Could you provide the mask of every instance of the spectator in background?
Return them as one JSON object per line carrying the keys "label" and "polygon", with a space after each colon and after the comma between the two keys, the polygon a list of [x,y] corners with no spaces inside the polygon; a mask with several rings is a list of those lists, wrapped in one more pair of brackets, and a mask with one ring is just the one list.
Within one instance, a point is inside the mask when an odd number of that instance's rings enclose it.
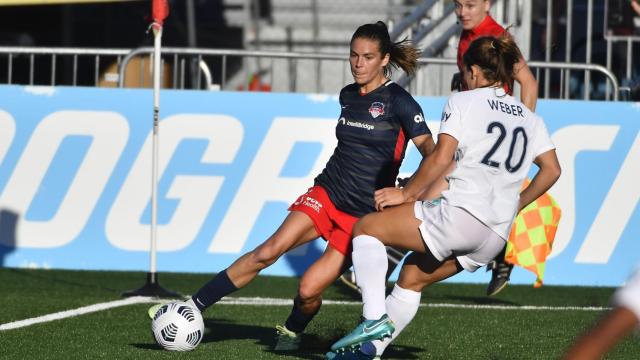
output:
{"label": "spectator in background", "polygon": [[612,301],[614,309],[609,312],[592,328],[580,337],[564,356],[564,360],[590,360],[600,359],[619,342],[635,328],[640,324],[640,268],[638,268],[635,273],[622,288],[618,289],[613,296]]}
{"label": "spectator in background", "polygon": [[[455,0],[455,11],[458,18],[458,22],[462,25],[463,30],[460,36],[457,57],[457,66],[462,73],[462,59],[470,44],[474,40],[480,37],[488,35],[498,37],[508,32],[489,15],[489,10],[491,5],[489,0]],[[520,84],[521,88],[521,102],[532,111],[535,111],[538,88],[536,80],[523,58],[514,66],[514,80]],[[460,86],[455,88],[459,90],[467,90],[468,88],[463,79],[459,76],[460,82]]]}

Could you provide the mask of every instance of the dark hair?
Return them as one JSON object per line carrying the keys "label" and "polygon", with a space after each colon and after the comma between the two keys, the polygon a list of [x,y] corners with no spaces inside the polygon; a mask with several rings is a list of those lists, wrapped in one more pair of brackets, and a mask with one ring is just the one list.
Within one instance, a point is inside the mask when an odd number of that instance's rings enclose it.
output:
{"label": "dark hair", "polygon": [[522,56],[520,50],[511,36],[507,32],[498,38],[490,36],[478,38],[472,42],[463,57],[463,64],[470,70],[472,65],[477,65],[481,70],[485,78],[492,83],[499,82],[509,87],[509,91],[513,91],[512,86],[515,74],[514,71],[514,65],[519,62]]}
{"label": "dark hair", "polygon": [[384,75],[388,77],[391,76],[393,68],[401,68],[409,75],[413,75],[417,69],[417,60],[420,55],[420,51],[406,38],[398,42],[392,42],[386,25],[381,20],[375,23],[362,25],[355,31],[351,39],[351,43],[357,38],[363,38],[372,40],[378,42],[382,57],[389,53],[390,57],[389,65],[384,68]]}

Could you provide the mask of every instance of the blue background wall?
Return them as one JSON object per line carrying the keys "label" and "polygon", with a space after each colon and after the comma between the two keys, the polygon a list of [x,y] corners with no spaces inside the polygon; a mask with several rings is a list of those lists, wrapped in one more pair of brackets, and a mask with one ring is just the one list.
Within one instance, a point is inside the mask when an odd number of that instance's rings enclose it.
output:
{"label": "blue background wall", "polygon": [[[0,266],[83,269],[148,270],[149,209],[152,101],[151,90],[0,86]],[[161,93],[159,213],[158,271],[217,272],[270,235],[285,217],[288,204],[310,186],[335,146],[333,131],[340,110],[336,96],[322,95],[175,91]],[[640,230],[638,210],[640,166],[640,104],[542,100],[536,111],[543,116],[556,145],[563,168],[562,180],[551,190],[563,209],[563,217],[545,278],[547,284],[620,285],[640,259]],[[298,275],[324,250],[324,242],[319,240],[284,257],[264,274]],[[445,98],[418,98],[430,127],[436,132]],[[418,166],[419,154],[412,146],[400,171],[408,175]],[[488,273],[460,274],[453,281],[484,282]],[[532,283],[535,276],[523,270],[516,270],[512,280],[517,283]]]}

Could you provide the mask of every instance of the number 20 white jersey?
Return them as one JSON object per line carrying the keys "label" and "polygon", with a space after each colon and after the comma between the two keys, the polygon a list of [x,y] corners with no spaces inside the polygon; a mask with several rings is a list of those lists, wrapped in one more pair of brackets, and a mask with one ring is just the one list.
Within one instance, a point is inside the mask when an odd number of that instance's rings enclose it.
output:
{"label": "number 20 white jersey", "polygon": [[440,134],[447,134],[459,141],[456,156],[457,164],[452,173],[448,175],[449,187],[443,194],[444,199],[451,205],[463,208],[506,240],[509,234],[510,228],[517,211],[521,186],[527,175],[533,161],[538,155],[555,148],[542,119],[513,97],[505,94],[502,88],[488,87],[457,93],[449,97],[442,115]]}

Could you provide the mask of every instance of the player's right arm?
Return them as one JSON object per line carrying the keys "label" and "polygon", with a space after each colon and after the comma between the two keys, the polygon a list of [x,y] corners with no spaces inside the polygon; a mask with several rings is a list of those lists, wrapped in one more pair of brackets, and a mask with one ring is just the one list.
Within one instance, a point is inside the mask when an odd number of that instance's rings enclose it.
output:
{"label": "player's right arm", "polygon": [[434,151],[431,155],[421,161],[419,168],[404,188],[385,188],[376,191],[374,195],[377,210],[382,211],[385,207],[397,205],[407,202],[417,200],[422,193],[437,180],[442,177],[449,166],[457,148],[458,140],[449,134],[440,134],[438,138],[438,142]]}

